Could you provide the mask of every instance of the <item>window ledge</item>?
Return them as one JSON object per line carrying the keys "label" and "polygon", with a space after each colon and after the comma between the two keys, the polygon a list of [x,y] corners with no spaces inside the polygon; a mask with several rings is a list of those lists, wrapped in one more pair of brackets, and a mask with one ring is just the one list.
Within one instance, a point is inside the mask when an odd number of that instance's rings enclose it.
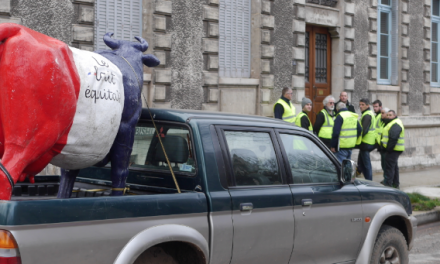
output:
{"label": "window ledge", "polygon": [[376,90],[379,91],[384,91],[399,92],[401,87],[400,86],[384,85],[377,85]]}
{"label": "window ledge", "polygon": [[220,77],[219,80],[219,85],[225,85],[244,86],[258,86],[260,83],[260,79],[244,78],[230,78]]}

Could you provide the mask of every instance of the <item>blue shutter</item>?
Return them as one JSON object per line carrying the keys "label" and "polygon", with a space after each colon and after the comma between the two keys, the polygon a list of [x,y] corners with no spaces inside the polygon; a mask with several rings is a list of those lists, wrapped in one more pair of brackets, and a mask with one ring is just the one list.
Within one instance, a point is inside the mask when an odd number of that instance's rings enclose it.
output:
{"label": "blue shutter", "polygon": [[115,38],[132,41],[135,41],[133,36],[142,36],[142,0],[96,0],[95,7],[95,50],[110,49],[103,43],[103,35],[108,32],[113,32]]}
{"label": "blue shutter", "polygon": [[391,16],[391,26],[390,30],[391,36],[391,48],[390,53],[391,59],[390,57],[391,63],[391,69],[390,73],[391,73],[390,79],[392,85],[398,85],[399,75],[399,52],[398,54],[399,48],[399,8],[398,1],[393,1],[392,3]]}
{"label": "blue shutter", "polygon": [[219,47],[219,72],[220,76],[225,77],[239,78],[240,77],[250,77],[250,41],[251,37],[250,16],[251,10],[250,0],[220,0],[220,15],[219,28],[220,32]]}
{"label": "blue shutter", "polygon": [[439,76],[440,70],[439,65],[440,57],[439,50],[440,46],[439,45],[440,23],[440,9],[439,0],[432,0],[432,11],[431,22],[432,20],[431,29],[431,86],[440,87],[440,81]]}
{"label": "blue shutter", "polygon": [[[378,49],[378,53],[377,74],[378,72],[377,83],[380,84],[391,84],[392,64],[392,58],[391,54],[392,46],[391,32],[392,24],[391,22],[392,18],[391,10],[390,6],[384,6],[380,5],[378,9],[378,36],[377,41]],[[384,0],[382,0],[383,4]]]}

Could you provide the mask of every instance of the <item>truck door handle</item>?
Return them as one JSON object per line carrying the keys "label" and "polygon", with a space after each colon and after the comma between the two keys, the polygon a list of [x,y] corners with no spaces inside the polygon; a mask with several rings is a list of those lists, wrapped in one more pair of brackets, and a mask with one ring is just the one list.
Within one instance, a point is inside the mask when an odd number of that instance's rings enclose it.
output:
{"label": "truck door handle", "polygon": [[313,203],[312,199],[302,199],[302,206],[311,206]]}
{"label": "truck door handle", "polygon": [[240,206],[240,211],[249,211],[253,210],[253,204],[251,203],[241,203]]}

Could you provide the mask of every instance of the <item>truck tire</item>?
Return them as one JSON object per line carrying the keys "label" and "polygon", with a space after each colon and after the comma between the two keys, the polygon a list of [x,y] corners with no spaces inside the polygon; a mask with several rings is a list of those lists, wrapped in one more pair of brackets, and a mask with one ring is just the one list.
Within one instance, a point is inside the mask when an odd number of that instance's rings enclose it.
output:
{"label": "truck tire", "polygon": [[376,239],[371,258],[370,264],[383,264],[387,263],[398,264],[408,264],[409,260],[408,253],[408,249],[405,237],[403,235],[399,230],[393,227],[384,224],[381,228]]}
{"label": "truck tire", "polygon": [[170,255],[163,250],[163,248],[159,247],[151,247],[139,256],[139,258],[133,263],[136,264],[178,264],[178,262]]}

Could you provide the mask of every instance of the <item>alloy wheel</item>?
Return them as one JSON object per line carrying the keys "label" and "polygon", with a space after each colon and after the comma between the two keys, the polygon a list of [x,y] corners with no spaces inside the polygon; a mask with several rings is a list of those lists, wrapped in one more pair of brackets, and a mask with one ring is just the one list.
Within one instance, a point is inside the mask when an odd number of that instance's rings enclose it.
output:
{"label": "alloy wheel", "polygon": [[380,257],[379,262],[381,264],[401,264],[399,254],[395,247],[391,246],[388,246],[382,253]]}

